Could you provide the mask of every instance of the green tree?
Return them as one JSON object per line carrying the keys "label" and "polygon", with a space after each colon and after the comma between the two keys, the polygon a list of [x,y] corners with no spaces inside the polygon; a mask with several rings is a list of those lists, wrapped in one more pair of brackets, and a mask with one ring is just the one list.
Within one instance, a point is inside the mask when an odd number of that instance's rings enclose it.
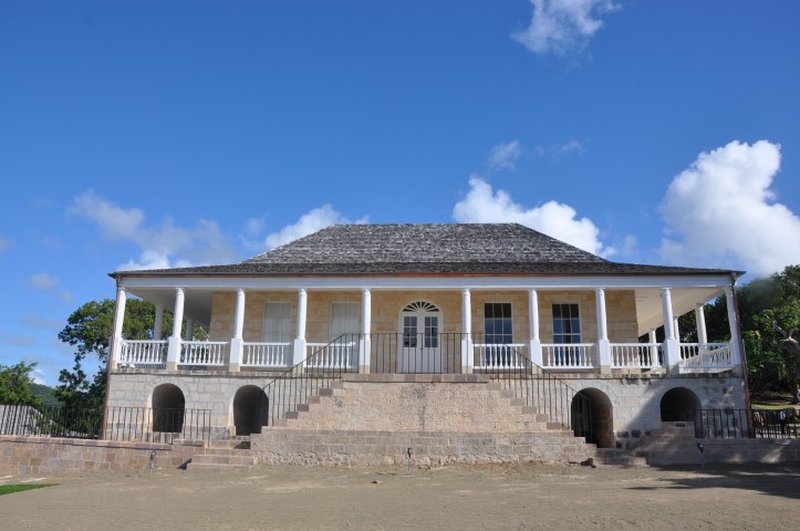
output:
{"label": "green tree", "polygon": [[[75,347],[74,363],[71,369],[61,370],[56,394],[58,399],[67,406],[84,407],[102,407],[104,403],[106,383],[106,365],[110,338],[113,332],[114,300],[106,299],[101,301],[93,301],[83,304],[69,316],[67,324],[57,336],[61,341]],[[152,339],[155,311],[153,304],[139,299],[131,299],[126,302],[125,318],[123,324],[123,337],[130,339]],[[90,378],[83,369],[83,363],[87,356],[96,356],[100,363],[100,367],[95,375]],[[171,315],[165,315],[161,334],[166,335],[172,324]]]}
{"label": "green tree", "polygon": [[41,399],[33,393],[33,387],[34,383],[31,374],[37,363],[31,363],[19,362],[18,364],[11,366],[0,365],[0,404],[18,404],[31,405],[37,407],[41,405]]}

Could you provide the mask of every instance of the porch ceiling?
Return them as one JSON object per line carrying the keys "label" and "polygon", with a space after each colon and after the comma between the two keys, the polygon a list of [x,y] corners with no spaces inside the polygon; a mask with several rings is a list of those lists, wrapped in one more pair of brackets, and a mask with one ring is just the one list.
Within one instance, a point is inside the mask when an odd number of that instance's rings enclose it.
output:
{"label": "porch ceiling", "polygon": [[[201,289],[193,288],[184,290],[184,318],[193,320],[207,329],[210,325],[212,300],[214,290],[210,289]],[[174,310],[175,298],[175,289],[170,290],[149,288],[132,288],[127,291],[138,297],[158,305],[162,305],[165,310],[170,311]]]}
{"label": "porch ceiling", "polygon": [[[638,325],[638,334],[643,335],[663,324],[663,315],[660,289],[650,288],[641,288],[635,290],[636,305]],[[676,318],[695,309],[699,305],[705,304],[724,293],[724,289],[710,287],[702,288],[672,288],[671,293],[673,313]]]}

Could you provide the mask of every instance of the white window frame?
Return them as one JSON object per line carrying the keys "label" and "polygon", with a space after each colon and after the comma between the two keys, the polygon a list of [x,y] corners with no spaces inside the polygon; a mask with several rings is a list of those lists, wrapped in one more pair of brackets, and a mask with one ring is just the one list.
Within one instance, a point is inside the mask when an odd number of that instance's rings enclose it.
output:
{"label": "white window frame", "polygon": [[[332,341],[343,334],[350,334],[355,335],[360,333],[361,327],[360,303],[353,301],[332,301],[330,308],[329,337]],[[337,315],[335,308],[340,308],[347,307],[351,307],[354,318],[346,319],[353,325],[348,327],[340,325],[336,325]]]}
{"label": "white window frame", "polygon": [[[292,310],[292,302],[276,300],[274,301],[266,301],[263,306],[262,329],[262,342],[282,342],[284,343],[291,342],[294,317]],[[279,305],[288,307],[287,317],[281,316],[280,319],[285,320],[288,324],[287,329],[285,334],[281,333],[281,324],[278,325],[278,329],[276,334],[271,333],[268,328],[267,323],[270,318],[268,308],[271,305]]]}
{"label": "white window frame", "polygon": [[[565,301],[553,301],[550,308],[551,314],[552,335],[551,339],[554,344],[559,344],[556,340],[555,320],[556,318],[553,311],[553,307],[557,305],[573,305],[577,307],[578,311],[578,321],[580,329],[577,340],[569,344],[579,344],[583,341],[584,337],[583,310],[579,301],[571,300]],[[572,333],[566,334],[562,332],[558,335],[566,335],[573,336],[576,334]]]}

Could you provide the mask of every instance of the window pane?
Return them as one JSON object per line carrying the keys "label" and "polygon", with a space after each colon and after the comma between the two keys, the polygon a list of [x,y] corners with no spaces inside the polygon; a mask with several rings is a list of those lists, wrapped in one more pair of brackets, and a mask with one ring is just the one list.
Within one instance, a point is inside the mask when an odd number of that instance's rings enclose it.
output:
{"label": "window pane", "polygon": [[486,303],[484,307],[484,322],[485,342],[488,344],[507,344],[512,342],[513,336],[513,332],[510,303]]}
{"label": "window pane", "polygon": [[580,329],[579,306],[576,304],[554,304],[552,309],[553,317],[553,342],[567,344],[580,343]]}
{"label": "window pane", "polygon": [[264,308],[264,319],[262,329],[262,337],[265,342],[285,342],[290,341],[292,320],[291,311],[291,303],[285,302],[266,302]]}
{"label": "window pane", "polygon": [[331,340],[345,334],[351,335],[360,333],[359,326],[360,322],[359,315],[359,304],[355,302],[334,302],[331,306],[331,319],[330,332]]}

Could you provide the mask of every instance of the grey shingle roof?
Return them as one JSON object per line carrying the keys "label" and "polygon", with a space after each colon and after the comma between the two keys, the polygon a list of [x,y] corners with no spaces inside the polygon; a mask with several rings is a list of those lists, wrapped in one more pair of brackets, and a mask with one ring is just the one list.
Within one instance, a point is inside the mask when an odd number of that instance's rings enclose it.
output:
{"label": "grey shingle roof", "polygon": [[130,272],[123,274],[251,274],[274,275],[317,274],[329,275],[422,273],[427,274],[500,274],[505,273],[590,274],[728,273],[730,271],[614,263],[519,224],[358,224],[332,226],[237,264]]}

